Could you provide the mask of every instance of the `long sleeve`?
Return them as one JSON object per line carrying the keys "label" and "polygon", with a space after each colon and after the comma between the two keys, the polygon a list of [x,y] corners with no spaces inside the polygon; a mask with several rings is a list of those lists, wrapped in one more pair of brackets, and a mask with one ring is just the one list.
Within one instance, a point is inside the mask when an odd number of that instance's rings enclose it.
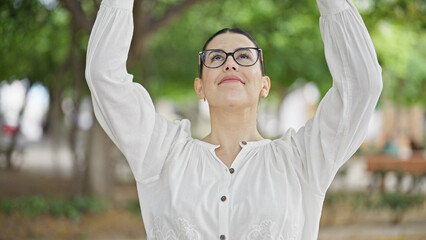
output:
{"label": "long sleeve", "polygon": [[169,122],[155,112],[154,106],[148,93],[140,84],[133,82],[133,76],[127,73],[126,64],[128,54],[133,33],[133,18],[132,14],[133,0],[104,0],[101,5],[89,40],[86,65],[86,79],[91,93],[95,115],[100,124],[107,134],[123,153],[128,161],[136,180],[141,181],[158,178],[165,163],[167,155],[175,143],[189,135],[189,121],[181,121]]}
{"label": "long sleeve", "polygon": [[302,178],[312,191],[323,196],[331,183],[339,168],[352,156],[362,143],[365,137],[369,121],[373,113],[382,89],[381,67],[378,63],[374,47],[363,21],[356,8],[350,0],[318,0],[318,6],[321,12],[320,23],[320,28],[324,46],[326,60],[334,83],[320,103],[315,115],[297,132],[290,130],[283,136],[284,140],[291,142],[292,150],[296,160],[295,165]]}

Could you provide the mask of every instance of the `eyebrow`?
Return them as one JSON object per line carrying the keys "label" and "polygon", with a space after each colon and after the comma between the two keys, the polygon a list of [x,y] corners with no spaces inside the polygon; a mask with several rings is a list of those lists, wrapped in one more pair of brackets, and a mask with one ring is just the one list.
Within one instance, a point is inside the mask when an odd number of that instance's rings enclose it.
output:
{"label": "eyebrow", "polygon": [[[234,52],[242,49],[257,49],[257,47],[240,47],[242,48],[238,48],[234,49],[233,53]],[[206,49],[203,51],[222,51],[227,53],[229,52],[224,51],[226,50],[220,49]]]}

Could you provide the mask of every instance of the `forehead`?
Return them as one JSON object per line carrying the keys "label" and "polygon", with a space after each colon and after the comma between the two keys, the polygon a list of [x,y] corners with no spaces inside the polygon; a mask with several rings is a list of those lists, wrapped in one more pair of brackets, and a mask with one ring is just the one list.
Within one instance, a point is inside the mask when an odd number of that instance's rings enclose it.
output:
{"label": "forehead", "polygon": [[206,47],[206,49],[222,49],[226,51],[233,51],[236,49],[244,47],[256,47],[254,43],[247,37],[244,35],[236,33],[226,33],[215,36]]}

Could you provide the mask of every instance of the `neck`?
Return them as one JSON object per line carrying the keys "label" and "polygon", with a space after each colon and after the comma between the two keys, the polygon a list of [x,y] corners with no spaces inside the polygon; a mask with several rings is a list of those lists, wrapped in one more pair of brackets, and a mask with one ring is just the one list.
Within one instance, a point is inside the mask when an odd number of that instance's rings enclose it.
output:
{"label": "neck", "polygon": [[257,106],[250,107],[239,109],[227,109],[210,107],[211,127],[211,133],[203,140],[213,144],[220,145],[223,149],[239,147],[239,141],[257,141],[264,138],[259,133],[256,126],[256,116]]}

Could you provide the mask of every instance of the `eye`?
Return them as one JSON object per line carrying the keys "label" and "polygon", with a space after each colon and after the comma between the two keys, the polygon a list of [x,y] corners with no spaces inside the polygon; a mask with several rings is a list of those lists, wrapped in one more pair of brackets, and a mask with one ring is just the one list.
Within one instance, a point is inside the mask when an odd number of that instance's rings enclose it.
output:
{"label": "eye", "polygon": [[252,61],[253,59],[253,55],[250,51],[244,50],[239,52],[238,51],[236,58],[237,61],[245,61],[243,62]]}
{"label": "eye", "polygon": [[223,60],[223,56],[218,54],[215,55],[211,56],[210,55],[210,60],[211,62],[216,61],[222,61]]}
{"label": "eye", "polygon": [[238,56],[239,59],[250,59],[252,58],[248,55],[244,53],[240,54]]}

